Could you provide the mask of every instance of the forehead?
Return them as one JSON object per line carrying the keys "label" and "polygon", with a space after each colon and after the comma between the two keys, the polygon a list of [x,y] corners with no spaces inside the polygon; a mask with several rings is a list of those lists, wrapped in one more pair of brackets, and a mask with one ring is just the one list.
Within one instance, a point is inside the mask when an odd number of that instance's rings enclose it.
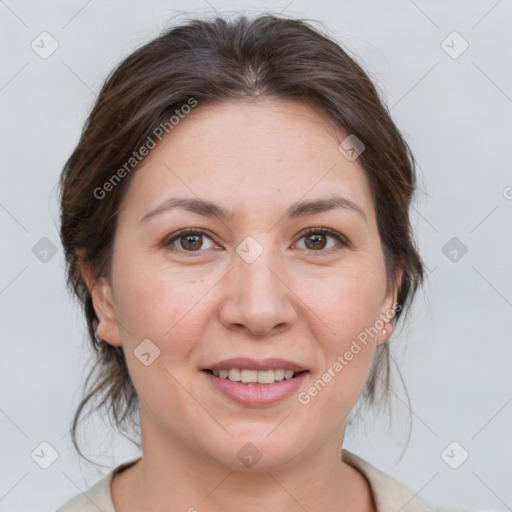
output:
{"label": "forehead", "polygon": [[235,212],[240,207],[248,212],[276,205],[291,204],[302,198],[309,199],[341,194],[359,205],[371,216],[372,203],[365,171],[357,161],[349,161],[337,147],[348,134],[335,126],[324,112],[303,101],[266,99],[251,102],[239,101],[199,104],[188,115],[184,116],[149,154],[135,173],[124,200],[124,207],[139,206],[138,216],[172,195],[198,197],[226,205]]}

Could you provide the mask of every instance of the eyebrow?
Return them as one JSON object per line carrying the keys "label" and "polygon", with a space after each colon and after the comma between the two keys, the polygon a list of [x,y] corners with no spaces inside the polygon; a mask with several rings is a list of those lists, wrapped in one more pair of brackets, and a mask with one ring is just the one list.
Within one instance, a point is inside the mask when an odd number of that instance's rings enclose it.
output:
{"label": "eyebrow", "polygon": [[[209,201],[197,198],[170,198],[143,216],[140,222],[144,222],[158,214],[179,208],[208,217],[215,217],[222,220],[229,219],[234,217],[234,213],[230,210]],[[351,200],[340,196],[334,196],[329,198],[305,201],[300,201],[290,205],[284,217],[291,219],[319,213],[341,208],[356,212],[366,220],[366,216],[362,208]]]}

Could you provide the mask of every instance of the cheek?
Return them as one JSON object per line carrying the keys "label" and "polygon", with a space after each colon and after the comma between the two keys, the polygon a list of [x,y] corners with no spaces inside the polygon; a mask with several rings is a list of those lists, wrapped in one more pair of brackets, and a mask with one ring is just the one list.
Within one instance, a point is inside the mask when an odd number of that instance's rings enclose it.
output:
{"label": "cheek", "polygon": [[325,280],[321,283],[316,282],[315,286],[309,289],[303,288],[303,296],[307,297],[304,301],[330,329],[332,337],[339,341],[346,342],[348,338],[353,337],[366,328],[375,324],[379,314],[385,285],[381,276],[372,267],[368,265],[357,269],[341,270],[337,275]]}
{"label": "cheek", "polygon": [[116,311],[119,321],[125,328],[123,341],[134,348],[143,340],[148,338],[154,341],[161,351],[172,345],[170,357],[178,359],[190,346],[207,315],[204,309],[208,304],[206,295],[211,286],[208,280],[199,276],[192,277],[182,272],[171,271],[165,268],[149,269],[134,261],[126,262],[125,268],[130,270],[119,276],[117,284]]}
{"label": "cheek", "polygon": [[[198,288],[207,284],[195,283],[164,270],[148,271],[139,266],[130,266],[133,270],[119,279],[117,285],[117,315],[123,327],[122,334],[128,368],[138,394],[148,403],[157,402],[159,394],[154,391],[166,387],[178,403],[182,398],[186,401],[186,397],[181,395],[181,389],[174,378],[181,382],[187,369],[183,362],[188,358],[201,331],[206,317],[202,312],[203,302],[198,302],[205,293]],[[139,359],[141,352],[138,348],[142,341],[147,339],[151,340],[158,350],[149,345],[150,358],[156,358],[147,366]]]}
{"label": "cheek", "polygon": [[331,286],[321,290],[322,299],[317,302],[314,314],[310,318],[320,317],[314,323],[319,327],[314,335],[317,341],[321,345],[322,359],[314,378],[299,398],[301,404],[307,403],[311,413],[327,418],[327,422],[337,425],[340,418],[345,417],[357,401],[368,377],[375,354],[375,331],[371,330],[379,316],[380,298],[374,282],[366,279],[347,278],[334,281]]}
{"label": "cheek", "polygon": [[372,271],[371,266],[358,271],[341,273],[340,277],[316,290],[317,301],[310,296],[310,304],[314,306],[314,314],[311,318],[318,318],[315,322],[318,328],[314,336],[322,345],[323,358],[321,372],[331,384],[327,384],[330,390],[325,395],[340,405],[344,403],[352,402],[366,381],[375,354],[377,329],[375,324],[379,318],[384,282],[378,273]]}

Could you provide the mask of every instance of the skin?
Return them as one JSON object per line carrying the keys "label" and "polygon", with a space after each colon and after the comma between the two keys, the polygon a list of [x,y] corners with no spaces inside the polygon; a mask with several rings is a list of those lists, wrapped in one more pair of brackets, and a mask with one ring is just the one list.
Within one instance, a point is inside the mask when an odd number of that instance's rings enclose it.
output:
{"label": "skin", "polygon": [[[347,134],[331,127],[324,115],[304,102],[263,99],[257,101],[198,105],[147,157],[129,185],[119,213],[110,278],[95,279],[85,264],[83,270],[99,320],[98,333],[105,342],[124,347],[130,374],[139,397],[144,453],[140,462],[114,477],[111,490],[115,509],[124,512],[145,510],[272,511],[369,511],[376,510],[366,478],[340,458],[346,419],[367,380],[377,345],[388,339],[393,327],[389,322],[306,406],[298,402],[297,393],[270,407],[246,407],[231,401],[213,387],[200,370],[228,357],[278,357],[295,361],[310,370],[300,390],[308,389],[350,346],[356,336],[393,308],[402,272],[397,272],[396,283],[387,283],[383,256],[367,176],[358,162],[347,159],[337,147]],[[199,197],[233,210],[234,218],[222,221],[180,209],[168,211],[141,222],[143,216],[170,197]],[[337,209],[289,220],[282,217],[291,203],[327,197],[342,195],[359,205],[366,218],[348,209]],[[263,253],[252,263],[245,262],[235,249],[249,235],[263,247]],[[332,228],[351,242],[345,246],[329,235],[320,235],[319,249],[301,230],[322,227]],[[160,349],[160,356],[146,367],[133,352],[147,338]],[[263,456],[250,470],[236,457],[239,450],[251,441]],[[204,229],[208,234],[187,244],[187,238],[165,245],[181,228]]]}

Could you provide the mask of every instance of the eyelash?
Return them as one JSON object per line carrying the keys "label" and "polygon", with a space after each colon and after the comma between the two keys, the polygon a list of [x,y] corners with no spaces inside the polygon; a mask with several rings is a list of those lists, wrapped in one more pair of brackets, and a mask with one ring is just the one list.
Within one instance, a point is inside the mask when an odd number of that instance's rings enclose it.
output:
{"label": "eyelash", "polygon": [[[169,248],[172,252],[186,252],[189,256],[194,257],[196,253],[200,254],[204,250],[188,251],[184,249],[177,249],[171,246],[175,241],[184,236],[191,235],[203,235],[211,239],[211,237],[204,230],[193,228],[188,228],[181,230],[172,235],[164,245]],[[350,246],[349,242],[341,235],[335,231],[328,228],[309,228],[299,233],[299,240],[309,235],[316,234],[326,234],[331,236],[336,239],[339,244],[344,248]],[[310,252],[320,254],[325,253],[329,254],[337,248],[331,248],[326,250],[317,250],[319,251],[310,250]]]}

